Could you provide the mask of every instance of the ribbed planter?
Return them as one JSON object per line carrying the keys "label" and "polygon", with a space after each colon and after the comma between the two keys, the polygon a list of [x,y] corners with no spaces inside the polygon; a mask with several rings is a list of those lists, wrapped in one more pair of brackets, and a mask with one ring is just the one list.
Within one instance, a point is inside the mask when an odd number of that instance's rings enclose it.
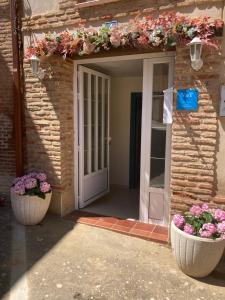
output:
{"label": "ribbed planter", "polygon": [[45,197],[45,199],[35,196],[23,195],[21,196],[16,194],[11,191],[11,198],[12,208],[16,218],[18,222],[24,225],[35,225],[41,222],[45,216],[49,207],[51,199],[52,193],[47,193]]}
{"label": "ribbed planter", "polygon": [[225,241],[219,238],[215,240],[211,239],[203,238],[198,237],[187,234],[175,226],[173,222],[171,224],[171,238],[172,250],[179,268],[186,274],[193,277],[197,278],[201,278],[206,276],[210,274],[215,268],[219,262],[221,258],[224,251],[225,245]]}

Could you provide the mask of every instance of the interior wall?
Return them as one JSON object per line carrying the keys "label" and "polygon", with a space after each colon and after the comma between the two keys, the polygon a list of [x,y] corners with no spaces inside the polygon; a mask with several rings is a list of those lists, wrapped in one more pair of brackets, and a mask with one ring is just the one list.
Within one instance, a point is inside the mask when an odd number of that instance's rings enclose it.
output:
{"label": "interior wall", "polygon": [[131,92],[142,92],[142,77],[118,77],[116,78],[112,78],[111,82],[110,125],[110,135],[112,139],[110,146],[110,184],[114,184],[124,186],[129,186],[129,157],[130,135],[130,112]]}

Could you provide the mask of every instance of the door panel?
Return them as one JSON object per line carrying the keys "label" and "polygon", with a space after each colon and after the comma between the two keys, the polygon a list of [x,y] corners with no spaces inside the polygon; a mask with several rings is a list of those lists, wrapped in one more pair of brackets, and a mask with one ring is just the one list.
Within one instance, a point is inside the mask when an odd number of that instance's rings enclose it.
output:
{"label": "door panel", "polygon": [[169,213],[168,209],[169,205],[170,159],[170,151],[171,143],[170,139],[171,133],[171,125],[163,124],[163,119],[164,91],[172,86],[173,62],[172,58],[161,58],[157,59],[144,59],[143,101],[142,130],[141,184],[140,217],[142,221],[165,225],[167,225],[168,221]]}
{"label": "door panel", "polygon": [[109,106],[110,84],[110,78],[106,75],[87,68],[85,67],[79,66],[78,72],[79,92],[78,102],[79,118],[79,148],[78,152],[79,168],[79,206],[80,208],[84,207],[108,191],[109,173]]}

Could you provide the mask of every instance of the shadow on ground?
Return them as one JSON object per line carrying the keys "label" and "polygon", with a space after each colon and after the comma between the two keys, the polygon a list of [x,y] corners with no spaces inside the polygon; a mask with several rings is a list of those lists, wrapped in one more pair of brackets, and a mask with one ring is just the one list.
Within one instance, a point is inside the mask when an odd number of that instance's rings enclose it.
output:
{"label": "shadow on ground", "polygon": [[[10,207],[8,205],[0,208],[0,299],[10,291],[10,288],[14,286],[18,280],[49,252],[50,252],[55,245],[70,231],[74,228],[75,224],[71,222],[64,222],[61,218],[51,215],[45,218],[43,222],[36,226],[27,226],[19,225],[15,220]],[[55,222],[52,222],[53,219],[57,221],[57,228]]]}
{"label": "shadow on ground", "polygon": [[[225,293],[225,275],[216,271],[203,280],[196,280],[185,275],[177,268],[169,248],[158,244],[109,231],[65,220],[53,215],[48,215],[41,225],[24,227],[14,222],[9,207],[2,207],[0,213],[0,285],[0,299],[8,299],[10,287],[12,291],[25,273],[28,289],[26,297],[19,295],[21,300],[29,299],[36,300],[50,299],[54,300],[75,299],[83,300],[140,299],[144,300],[154,298],[155,300],[170,299],[185,299],[223,300]],[[225,270],[225,265],[219,270]]]}

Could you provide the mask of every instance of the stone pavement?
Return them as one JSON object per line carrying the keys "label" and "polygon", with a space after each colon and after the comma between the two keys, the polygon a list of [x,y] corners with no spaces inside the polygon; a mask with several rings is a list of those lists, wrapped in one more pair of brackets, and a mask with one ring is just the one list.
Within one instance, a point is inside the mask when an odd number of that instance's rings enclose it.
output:
{"label": "stone pavement", "polygon": [[58,217],[49,215],[41,225],[29,227],[20,226],[14,221],[8,208],[1,208],[0,213],[0,300],[42,300],[46,299],[63,300],[77,299],[82,300],[109,300],[113,299],[118,300],[122,299],[137,300],[181,300],[225,300],[225,277],[216,271],[203,280],[195,280],[185,275],[177,268],[169,248],[155,243],[82,224],[75,224],[71,221],[63,220]]}

